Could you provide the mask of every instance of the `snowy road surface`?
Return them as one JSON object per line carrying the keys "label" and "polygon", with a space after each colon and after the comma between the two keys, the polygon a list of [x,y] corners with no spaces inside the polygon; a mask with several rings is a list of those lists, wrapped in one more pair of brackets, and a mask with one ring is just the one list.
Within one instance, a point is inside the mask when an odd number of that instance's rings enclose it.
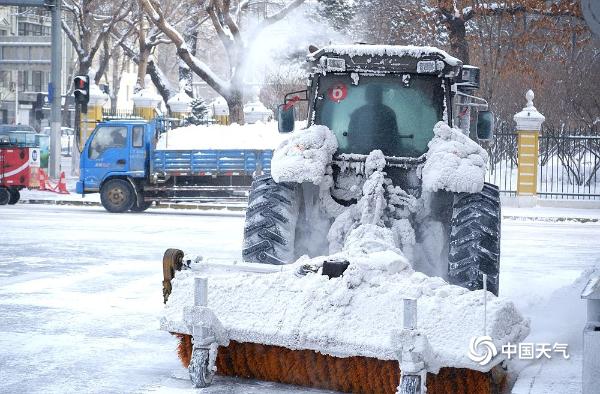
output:
{"label": "snowy road surface", "polygon": [[[169,247],[179,247],[190,253],[220,258],[239,259],[242,236],[243,216],[160,210],[152,210],[143,214],[108,214],[102,208],[25,205],[0,207],[0,392],[53,393],[95,392],[100,393],[152,392],[171,393],[193,393],[186,372],[180,365],[175,353],[176,341],[169,334],[158,330],[158,315],[162,306],[161,280],[161,261],[164,250]],[[532,339],[546,342],[567,341],[572,344],[573,358],[566,361],[566,369],[575,374],[579,367],[577,355],[583,318],[583,306],[575,292],[566,292],[559,302],[550,298],[554,290],[572,283],[584,269],[600,264],[600,223],[550,222],[507,220],[503,222],[501,276],[501,294],[514,300],[523,313],[532,318]],[[217,393],[268,393],[305,392],[309,390],[260,382],[220,379],[214,387],[196,392]],[[569,378],[573,387],[577,386],[577,376]],[[551,300],[556,309],[548,311],[547,306]],[[553,323],[543,320],[551,313]],[[553,387],[559,392],[568,387]]]}

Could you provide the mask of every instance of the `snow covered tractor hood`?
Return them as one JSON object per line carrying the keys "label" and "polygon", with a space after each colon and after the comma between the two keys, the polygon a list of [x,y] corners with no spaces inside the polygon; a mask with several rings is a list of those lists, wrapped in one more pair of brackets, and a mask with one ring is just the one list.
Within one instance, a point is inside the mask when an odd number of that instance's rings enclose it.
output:
{"label": "snow covered tractor hood", "polygon": [[310,54],[308,58],[317,72],[370,72],[393,73],[405,72],[409,73],[440,74],[450,77],[456,77],[460,76],[462,61],[435,47],[417,46],[367,45],[361,44],[359,45],[332,45],[324,47]]}

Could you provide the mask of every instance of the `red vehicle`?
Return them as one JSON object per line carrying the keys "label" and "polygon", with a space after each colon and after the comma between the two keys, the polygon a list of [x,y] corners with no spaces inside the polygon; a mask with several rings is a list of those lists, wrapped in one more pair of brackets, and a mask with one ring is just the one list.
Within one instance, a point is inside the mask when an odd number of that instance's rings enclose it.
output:
{"label": "red vehicle", "polygon": [[0,135],[0,205],[12,204],[16,204],[20,197],[20,190],[29,187],[32,173],[31,168],[39,167],[39,149],[26,143],[18,143],[14,141],[7,135]]}

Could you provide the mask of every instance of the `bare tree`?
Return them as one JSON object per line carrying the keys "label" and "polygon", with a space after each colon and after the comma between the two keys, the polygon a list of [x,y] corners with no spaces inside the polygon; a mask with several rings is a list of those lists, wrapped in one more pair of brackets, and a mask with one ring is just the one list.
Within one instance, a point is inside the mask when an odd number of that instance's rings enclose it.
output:
{"label": "bare tree", "polygon": [[224,97],[228,104],[231,122],[244,123],[243,104],[243,67],[248,44],[262,30],[268,26],[279,21],[304,2],[304,0],[293,0],[282,3],[280,8],[270,15],[266,15],[262,21],[246,31],[242,32],[241,25],[243,14],[252,3],[248,0],[207,0],[204,6],[213,27],[226,53],[229,65],[229,75],[225,78],[218,76],[208,65],[192,54],[184,38],[168,19],[160,3],[156,0],[138,0],[146,13],[154,23],[172,42],[176,46],[178,55],[193,73],[197,75],[218,93]]}
{"label": "bare tree", "polygon": [[109,36],[115,25],[122,20],[128,15],[132,8],[133,3],[128,1],[120,1],[108,2],[100,0],[63,0],[63,7],[69,13],[74,25],[74,29],[67,21],[63,19],[62,26],[64,32],[74,48],[77,55],[78,69],[78,74],[88,74],[92,66],[94,59],[104,42]]}

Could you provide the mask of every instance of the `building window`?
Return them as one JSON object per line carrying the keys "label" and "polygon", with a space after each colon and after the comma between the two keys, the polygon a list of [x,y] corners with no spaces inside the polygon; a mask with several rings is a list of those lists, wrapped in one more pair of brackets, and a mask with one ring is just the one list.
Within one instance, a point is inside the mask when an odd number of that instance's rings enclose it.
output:
{"label": "building window", "polygon": [[37,92],[41,92],[43,83],[42,76],[43,75],[42,71],[32,71],[32,91]]}
{"label": "building window", "polygon": [[21,91],[28,91],[30,86],[29,72],[27,71],[18,71],[18,90]]}
{"label": "building window", "polygon": [[9,71],[0,71],[0,88],[2,88],[6,89],[10,88],[10,84],[12,81],[12,73]]}
{"label": "building window", "polygon": [[18,36],[48,36],[51,34],[51,30],[50,26],[46,26],[44,25],[26,22],[19,22],[18,27]]}

